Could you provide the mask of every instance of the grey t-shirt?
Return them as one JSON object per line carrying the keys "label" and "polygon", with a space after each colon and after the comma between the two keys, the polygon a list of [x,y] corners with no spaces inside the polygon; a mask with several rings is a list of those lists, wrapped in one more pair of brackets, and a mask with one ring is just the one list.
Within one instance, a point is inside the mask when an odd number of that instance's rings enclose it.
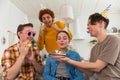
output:
{"label": "grey t-shirt", "polygon": [[[54,76],[59,77],[69,77],[67,72],[66,65],[64,62],[59,62],[56,72],[56,75]],[[57,51],[50,53],[53,54],[60,53],[60,50],[55,50]]]}
{"label": "grey t-shirt", "polygon": [[56,75],[56,77],[62,76],[63,77],[68,77],[67,71],[65,63],[61,62],[60,62],[57,68]]}
{"label": "grey t-shirt", "polygon": [[104,68],[104,69],[97,73],[96,72],[97,76],[97,80],[120,80],[120,39],[112,35],[108,35],[105,40],[100,43],[98,43],[93,47],[91,51],[90,62],[94,62],[98,59],[103,61],[109,64]]}

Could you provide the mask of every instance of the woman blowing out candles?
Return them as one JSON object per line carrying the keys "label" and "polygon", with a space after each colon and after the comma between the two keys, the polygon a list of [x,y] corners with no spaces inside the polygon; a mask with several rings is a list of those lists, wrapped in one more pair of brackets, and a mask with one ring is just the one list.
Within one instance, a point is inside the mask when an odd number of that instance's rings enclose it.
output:
{"label": "woman blowing out candles", "polygon": [[[71,50],[67,49],[67,47],[70,41],[70,37],[68,33],[65,31],[60,31],[57,33],[56,40],[57,43],[60,48],[59,50],[56,50],[50,53],[49,56],[51,56],[47,58],[46,63],[44,70],[43,76],[44,78],[44,80],[84,80],[84,76],[82,72],[80,71],[75,67],[69,64],[62,62],[57,61],[59,60],[54,60],[57,59],[58,59],[62,57],[66,57],[64,56],[68,57],[73,60],[77,61],[81,61],[80,55],[76,52]],[[55,59],[50,58],[52,57],[56,58]]]}

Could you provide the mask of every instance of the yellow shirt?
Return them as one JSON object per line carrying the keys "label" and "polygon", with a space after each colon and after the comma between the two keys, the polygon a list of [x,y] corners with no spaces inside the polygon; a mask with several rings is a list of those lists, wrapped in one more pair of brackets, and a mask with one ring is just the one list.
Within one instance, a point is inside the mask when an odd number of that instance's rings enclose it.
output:
{"label": "yellow shirt", "polygon": [[[45,25],[44,34],[43,36],[40,36],[40,32],[39,34],[37,42],[38,48],[40,50],[42,50],[44,47],[44,45],[48,53],[55,51],[53,50],[58,50],[59,48],[56,42],[56,36],[58,32],[58,31],[51,27],[46,27]],[[59,21],[55,22],[55,23],[59,28],[63,30],[65,28],[65,24],[63,22]],[[70,30],[69,29],[67,30],[69,34],[71,39],[72,39],[72,34]]]}

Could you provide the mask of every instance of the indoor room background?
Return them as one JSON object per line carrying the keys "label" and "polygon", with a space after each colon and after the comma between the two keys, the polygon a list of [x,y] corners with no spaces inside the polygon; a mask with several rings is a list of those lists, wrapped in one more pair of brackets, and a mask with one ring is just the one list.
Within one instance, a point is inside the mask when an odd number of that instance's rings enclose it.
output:
{"label": "indoor room background", "polygon": [[[70,24],[69,22],[69,27],[73,34],[73,39],[71,42],[71,44],[74,49],[75,50],[80,53],[81,56],[86,60],[88,60],[89,59],[90,51],[93,46],[90,42],[92,40],[94,40],[94,38],[91,38],[89,34],[87,32],[87,20],[90,14],[97,12],[101,13],[107,6],[111,4],[110,10],[108,12],[108,18],[110,19],[110,23],[108,28],[107,31],[113,35],[115,35],[119,37],[120,27],[120,8],[119,3],[120,5],[120,0],[33,0],[0,0],[0,59],[3,52],[9,46],[17,42],[18,40],[17,36],[16,35],[17,26],[20,24],[26,23],[30,22],[34,24],[34,28],[37,33],[36,37],[35,35],[35,40],[37,40],[39,28],[40,28],[40,22],[38,19],[38,14],[40,9],[45,7],[48,8],[52,9],[55,13],[55,20],[62,20],[59,15],[59,10],[61,5],[66,4],[72,6],[73,10],[74,19],[73,20]],[[43,50],[43,54],[46,54],[46,52],[47,51]],[[117,29],[117,31],[113,32],[115,31],[112,29]]]}

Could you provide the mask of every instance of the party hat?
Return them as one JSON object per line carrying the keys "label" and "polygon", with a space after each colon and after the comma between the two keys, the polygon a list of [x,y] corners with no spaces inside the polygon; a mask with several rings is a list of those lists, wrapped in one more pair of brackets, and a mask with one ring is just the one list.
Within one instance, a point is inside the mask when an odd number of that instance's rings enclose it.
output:
{"label": "party hat", "polygon": [[109,4],[101,14],[103,17],[107,18],[108,12],[111,6],[111,4]]}

